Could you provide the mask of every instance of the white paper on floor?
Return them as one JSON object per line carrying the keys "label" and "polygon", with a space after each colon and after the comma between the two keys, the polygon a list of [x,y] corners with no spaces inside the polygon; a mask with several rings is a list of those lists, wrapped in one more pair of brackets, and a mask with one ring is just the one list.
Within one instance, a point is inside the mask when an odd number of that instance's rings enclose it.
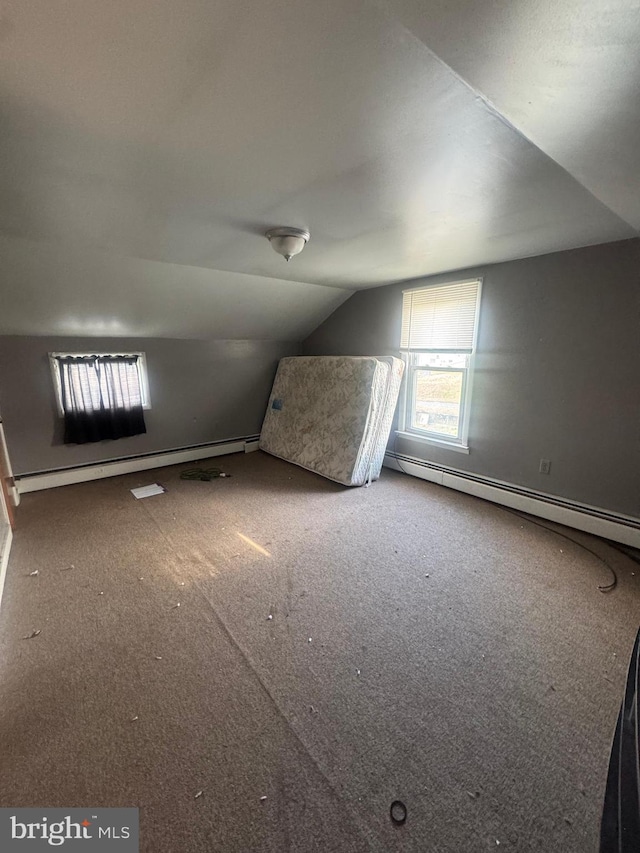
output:
{"label": "white paper on floor", "polygon": [[166,493],[166,489],[158,483],[154,483],[149,485],[136,488],[130,490],[136,499],[140,499],[155,495]]}

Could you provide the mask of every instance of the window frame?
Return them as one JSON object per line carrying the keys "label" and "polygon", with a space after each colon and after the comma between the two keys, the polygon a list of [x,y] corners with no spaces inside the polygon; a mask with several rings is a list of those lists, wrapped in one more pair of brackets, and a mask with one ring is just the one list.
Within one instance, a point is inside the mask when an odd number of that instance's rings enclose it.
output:
{"label": "window frame", "polygon": [[150,400],[147,367],[146,356],[145,352],[99,352],[95,351],[75,352],[52,352],[48,354],[55,392],[56,406],[59,417],[65,417],[62,399],[62,387],[59,364],[57,359],[61,357],[73,357],[80,358],[95,357],[104,358],[127,357],[137,357],[136,365],[140,387],[143,411],[152,409]]}
{"label": "window frame", "polygon": [[[471,283],[477,283],[476,307],[474,321],[472,349],[468,350],[436,348],[413,348],[401,349],[400,354],[405,364],[404,379],[401,390],[397,433],[410,439],[469,454],[469,427],[479,325],[482,289],[483,281],[482,277],[469,278],[420,286],[403,290],[403,299],[405,293],[449,286],[455,286]],[[444,434],[413,426],[416,411],[415,392],[418,370],[429,370],[435,372],[451,372],[462,373],[462,389],[460,399],[460,410],[458,436],[450,438]],[[468,357],[467,367],[452,368],[448,367],[430,367],[416,364],[414,356],[426,353],[436,355],[463,355]]]}

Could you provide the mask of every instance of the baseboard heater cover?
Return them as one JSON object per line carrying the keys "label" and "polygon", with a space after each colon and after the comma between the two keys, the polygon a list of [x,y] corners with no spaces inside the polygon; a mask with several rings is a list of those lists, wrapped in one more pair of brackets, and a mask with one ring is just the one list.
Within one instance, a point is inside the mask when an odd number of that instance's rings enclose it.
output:
{"label": "baseboard heater cover", "polygon": [[640,519],[531,490],[513,484],[484,477],[393,452],[388,450],[385,456],[385,466],[395,470],[533,515],[636,548],[640,548]]}
{"label": "baseboard heater cover", "polygon": [[90,463],[64,468],[29,473],[15,476],[15,481],[19,494],[115,476],[139,471],[147,470],[239,452],[245,452],[247,445],[251,445],[257,441],[258,436],[252,435],[244,437],[224,440],[205,444],[173,449],[157,453],[150,453],[111,460],[100,463]]}

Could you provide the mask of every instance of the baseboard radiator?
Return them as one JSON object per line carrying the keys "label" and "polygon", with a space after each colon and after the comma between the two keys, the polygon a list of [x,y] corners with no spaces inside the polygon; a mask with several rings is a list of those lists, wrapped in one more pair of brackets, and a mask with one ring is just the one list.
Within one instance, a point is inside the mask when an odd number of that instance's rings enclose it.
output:
{"label": "baseboard radiator", "polygon": [[473,474],[393,452],[387,451],[384,463],[386,467],[511,508],[636,548],[640,548],[640,519],[546,494],[505,482]]}
{"label": "baseboard radiator", "polygon": [[15,482],[19,494],[46,489],[162,467],[224,455],[241,452],[249,452],[257,449],[259,436],[253,435],[221,441],[173,449],[157,453],[152,453],[77,466],[29,473],[15,476]]}

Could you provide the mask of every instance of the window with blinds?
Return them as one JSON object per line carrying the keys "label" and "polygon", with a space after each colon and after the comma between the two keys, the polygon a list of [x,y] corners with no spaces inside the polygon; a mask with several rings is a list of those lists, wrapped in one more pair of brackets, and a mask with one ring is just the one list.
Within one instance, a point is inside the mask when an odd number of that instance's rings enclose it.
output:
{"label": "window with blinds", "polygon": [[433,440],[457,446],[461,449],[467,449],[469,416],[471,397],[471,372],[477,332],[481,284],[479,278],[449,284],[437,285],[404,291],[403,298],[401,348],[406,364],[405,400],[401,420],[402,431]]}

